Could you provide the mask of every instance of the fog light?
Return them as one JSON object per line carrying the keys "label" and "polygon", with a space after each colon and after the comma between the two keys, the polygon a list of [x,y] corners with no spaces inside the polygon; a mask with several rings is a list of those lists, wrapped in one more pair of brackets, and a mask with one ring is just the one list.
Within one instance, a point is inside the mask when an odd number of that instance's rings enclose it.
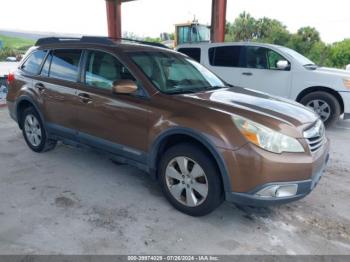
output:
{"label": "fog light", "polygon": [[296,184],[292,184],[294,185],[290,185],[280,186],[276,191],[276,197],[287,197],[296,195],[298,187]]}
{"label": "fog light", "polygon": [[296,195],[298,187],[298,185],[296,184],[291,184],[287,185],[272,185],[264,188],[255,194],[258,196],[263,197],[275,197],[277,198],[288,197]]}

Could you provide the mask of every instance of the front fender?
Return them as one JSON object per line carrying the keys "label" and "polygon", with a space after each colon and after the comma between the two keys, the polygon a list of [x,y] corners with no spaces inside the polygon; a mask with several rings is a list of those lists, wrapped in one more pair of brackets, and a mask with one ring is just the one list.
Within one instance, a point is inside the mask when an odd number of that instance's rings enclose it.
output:
{"label": "front fender", "polygon": [[215,160],[218,166],[223,183],[224,188],[225,192],[231,192],[231,183],[230,178],[227,167],[224,160],[222,156],[219,152],[217,148],[210,140],[207,135],[192,129],[183,127],[172,127],[160,133],[154,141],[151,147],[149,155],[149,166],[154,173],[157,168],[157,159],[158,153],[160,149],[161,144],[168,138],[174,135],[185,135],[190,137],[195,140],[207,149],[211,154]]}

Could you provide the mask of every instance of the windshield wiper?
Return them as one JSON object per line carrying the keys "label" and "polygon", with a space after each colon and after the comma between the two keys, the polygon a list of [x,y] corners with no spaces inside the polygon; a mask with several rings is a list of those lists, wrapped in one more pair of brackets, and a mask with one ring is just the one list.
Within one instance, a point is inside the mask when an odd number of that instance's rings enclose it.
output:
{"label": "windshield wiper", "polygon": [[218,89],[225,88],[225,86],[209,86],[205,87],[189,88],[175,89],[177,90],[166,92],[169,94],[178,94],[195,93],[205,91]]}
{"label": "windshield wiper", "polygon": [[[208,86],[210,87],[206,87],[205,90],[215,90],[216,89],[227,88],[227,86]],[[227,85],[230,87],[233,87],[231,86]]]}
{"label": "windshield wiper", "polygon": [[200,90],[192,89],[178,89],[176,90],[167,92],[167,94],[181,94],[192,93],[196,93]]}

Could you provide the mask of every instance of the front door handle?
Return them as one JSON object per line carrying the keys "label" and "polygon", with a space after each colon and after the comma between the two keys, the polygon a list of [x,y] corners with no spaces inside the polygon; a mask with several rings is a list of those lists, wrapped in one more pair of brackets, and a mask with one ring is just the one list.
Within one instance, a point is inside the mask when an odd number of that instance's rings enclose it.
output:
{"label": "front door handle", "polygon": [[43,92],[45,89],[45,85],[39,82],[40,83],[36,83],[34,86],[35,88],[39,90],[39,92]]}
{"label": "front door handle", "polygon": [[78,95],[80,99],[83,103],[91,103],[92,101],[91,97],[89,95],[85,93],[79,93]]}
{"label": "front door handle", "polygon": [[254,74],[250,72],[243,72],[242,75],[248,76],[252,76]]}

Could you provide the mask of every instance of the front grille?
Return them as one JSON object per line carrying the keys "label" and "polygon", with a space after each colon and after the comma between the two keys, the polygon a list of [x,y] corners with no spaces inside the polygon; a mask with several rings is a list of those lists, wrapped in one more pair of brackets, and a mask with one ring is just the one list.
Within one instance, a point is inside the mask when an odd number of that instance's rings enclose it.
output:
{"label": "front grille", "polygon": [[322,121],[320,120],[318,120],[313,126],[305,131],[304,132],[304,136],[307,141],[311,152],[313,153],[320,149],[322,147],[326,140],[325,132],[325,128]]}

